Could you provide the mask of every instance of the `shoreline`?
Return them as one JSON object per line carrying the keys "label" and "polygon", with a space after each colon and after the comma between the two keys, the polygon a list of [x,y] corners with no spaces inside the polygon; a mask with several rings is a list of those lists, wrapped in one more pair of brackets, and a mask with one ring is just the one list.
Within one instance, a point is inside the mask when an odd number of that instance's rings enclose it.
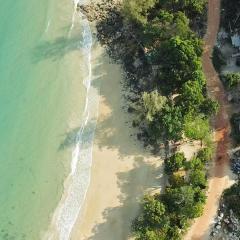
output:
{"label": "shoreline", "polygon": [[128,124],[131,123],[130,114],[123,109],[124,105],[123,94],[123,72],[120,64],[114,64],[98,41],[96,46],[93,49],[93,61],[97,61],[94,65],[100,67],[99,72],[96,68],[93,75],[101,77],[100,99],[99,114],[93,149],[93,163],[91,171],[91,181],[83,207],[73,230],[71,239],[81,240],[92,239],[103,240],[112,239],[120,240],[129,238],[132,220],[136,217],[139,205],[135,203],[142,198],[146,192],[150,192],[159,191],[161,174],[163,171],[162,163],[159,159],[146,151],[137,138],[133,128]]}
{"label": "shoreline", "polygon": [[68,34],[68,38],[71,38],[72,30],[80,23],[82,39],[78,40],[81,45],[80,49],[80,53],[84,59],[83,66],[81,66],[81,70],[85,73],[82,84],[84,86],[86,93],[85,106],[81,118],[81,123],[80,127],[74,130],[73,144],[70,171],[67,177],[64,181],[64,189],[60,200],[51,217],[51,222],[48,231],[43,235],[43,239],[58,239],[65,240],[69,239],[76,220],[81,210],[85,200],[91,177],[92,157],[92,153],[95,130],[98,117],[99,95],[99,83],[93,82],[94,78],[92,71],[93,66],[92,61],[92,47],[94,43],[90,22],[86,19],[84,15],[77,11],[77,4],[75,3],[72,19],[72,24]]}

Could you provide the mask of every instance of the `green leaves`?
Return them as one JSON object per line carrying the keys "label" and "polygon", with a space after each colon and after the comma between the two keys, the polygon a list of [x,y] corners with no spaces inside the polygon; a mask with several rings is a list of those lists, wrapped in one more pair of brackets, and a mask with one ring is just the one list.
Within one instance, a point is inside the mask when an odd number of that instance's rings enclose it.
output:
{"label": "green leaves", "polygon": [[157,90],[155,90],[149,93],[145,92],[142,95],[142,103],[141,103],[143,107],[142,110],[143,110],[143,114],[147,121],[150,122],[154,121],[154,117],[155,118],[157,114],[159,114],[164,107],[167,101],[167,98],[163,96],[160,95]]}
{"label": "green leaves", "polygon": [[187,137],[191,139],[198,140],[202,140],[207,136],[210,134],[210,129],[208,119],[204,118],[204,117],[200,115],[198,116],[193,116],[195,117],[190,116],[186,116],[185,119],[184,131],[186,136]]}
{"label": "green leaves", "polygon": [[187,81],[187,82],[183,84],[181,91],[180,100],[180,104],[187,114],[192,112],[194,113],[199,112],[199,108],[201,104],[202,104],[204,100],[203,91],[203,87],[199,81]]}
{"label": "green leaves", "polygon": [[231,88],[239,84],[240,82],[240,73],[226,73],[221,76],[228,88]]}
{"label": "green leaves", "polygon": [[166,40],[172,37],[177,35],[184,39],[188,37],[192,34],[192,32],[189,27],[189,21],[183,12],[171,13],[165,10],[160,10],[153,19],[149,20],[145,26],[144,25],[143,32],[144,42],[147,48],[153,49],[160,46],[162,41]]}
{"label": "green leaves", "polygon": [[148,14],[150,9],[153,8],[157,1],[158,0],[125,0],[124,3],[124,10],[126,17],[137,23],[144,25],[147,23],[148,19]]}
{"label": "green leaves", "polygon": [[164,43],[161,48],[160,53],[162,57],[161,66],[162,66],[161,73],[161,79],[166,82],[169,86],[170,90],[171,91],[177,88],[181,88],[184,83],[190,80],[194,80],[196,72],[202,72],[202,68],[200,59],[191,40],[184,40],[177,36],[172,38]]}
{"label": "green leaves", "polygon": [[151,196],[147,196],[144,198],[143,205],[143,212],[144,216],[148,222],[149,225],[153,227],[156,226],[160,226],[162,222],[163,216],[164,215],[166,210],[164,204],[159,201],[153,197]]}
{"label": "green leaves", "polygon": [[165,203],[168,207],[169,212],[171,212],[179,215],[180,216],[182,215],[186,217],[191,219],[199,216],[199,209],[195,208],[196,202],[195,196],[196,192],[192,186],[181,186],[183,187],[175,188],[167,188],[166,192],[164,196],[164,201]]}
{"label": "green leaves", "polygon": [[159,124],[161,124],[162,128],[165,133],[165,138],[169,140],[174,140],[176,141],[181,139],[182,138],[183,130],[183,117],[182,112],[180,107],[175,106],[171,104],[168,104],[164,110],[163,113],[162,117],[160,120]]}
{"label": "green leaves", "polygon": [[165,171],[167,174],[171,174],[176,171],[177,171],[181,168],[185,166],[184,165],[186,161],[186,159],[183,153],[176,153],[165,161]]}
{"label": "green leaves", "polygon": [[216,101],[210,98],[205,98],[205,100],[203,101],[201,106],[200,107],[201,112],[205,114],[207,116],[212,116],[216,114],[217,114],[217,113],[219,109],[219,103]]}
{"label": "green leaves", "polygon": [[207,180],[206,176],[205,171],[204,171],[197,169],[196,170],[191,172],[189,176],[189,181],[192,185],[196,187],[198,186],[203,189],[205,188],[207,184]]}

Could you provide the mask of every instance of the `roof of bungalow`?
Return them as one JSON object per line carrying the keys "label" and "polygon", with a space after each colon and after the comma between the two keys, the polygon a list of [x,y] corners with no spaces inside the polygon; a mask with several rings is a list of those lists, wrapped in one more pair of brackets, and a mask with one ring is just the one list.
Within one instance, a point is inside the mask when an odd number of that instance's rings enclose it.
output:
{"label": "roof of bungalow", "polygon": [[234,47],[240,47],[240,36],[237,34],[233,34],[235,35],[231,36],[232,44]]}

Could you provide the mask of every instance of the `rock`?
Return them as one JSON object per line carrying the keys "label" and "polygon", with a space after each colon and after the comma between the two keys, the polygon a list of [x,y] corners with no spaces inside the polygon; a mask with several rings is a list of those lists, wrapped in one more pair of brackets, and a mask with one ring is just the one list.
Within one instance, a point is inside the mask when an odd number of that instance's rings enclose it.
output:
{"label": "rock", "polygon": [[231,102],[233,100],[233,96],[230,94],[229,93],[228,97],[227,97],[229,102]]}
{"label": "rock", "polygon": [[136,69],[139,68],[142,64],[141,60],[138,58],[137,58],[134,62],[133,64]]}
{"label": "rock", "polygon": [[116,32],[115,37],[115,39],[117,39],[121,37],[122,35],[121,31],[117,31],[119,32]]}
{"label": "rock", "polygon": [[216,228],[216,229],[220,230],[221,229],[221,225],[217,225]]}

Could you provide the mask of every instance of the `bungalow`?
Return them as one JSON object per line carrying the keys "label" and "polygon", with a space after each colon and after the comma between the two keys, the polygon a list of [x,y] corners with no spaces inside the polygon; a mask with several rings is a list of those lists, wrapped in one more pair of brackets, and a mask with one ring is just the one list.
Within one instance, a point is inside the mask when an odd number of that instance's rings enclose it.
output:
{"label": "bungalow", "polygon": [[237,34],[233,34],[235,35],[231,36],[232,45],[235,47],[240,49],[240,36]]}

